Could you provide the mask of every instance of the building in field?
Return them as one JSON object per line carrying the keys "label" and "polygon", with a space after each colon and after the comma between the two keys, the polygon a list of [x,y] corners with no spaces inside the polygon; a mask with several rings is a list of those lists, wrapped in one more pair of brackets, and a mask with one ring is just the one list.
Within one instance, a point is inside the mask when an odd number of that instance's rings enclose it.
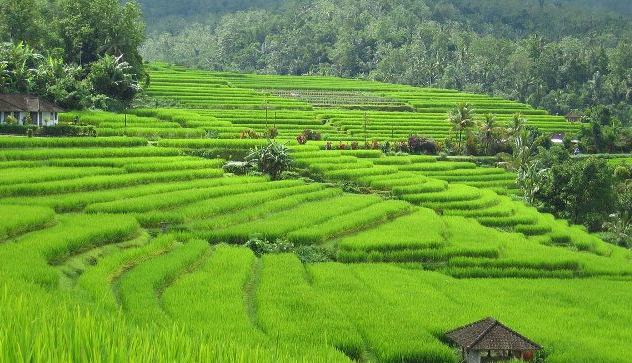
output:
{"label": "building in field", "polygon": [[515,359],[526,361],[530,361],[534,359],[535,353],[541,349],[539,345],[504,325],[493,318],[489,318],[452,330],[445,335],[459,346],[462,357],[462,362],[471,363],[483,363],[508,361]]}
{"label": "building in field", "polygon": [[27,94],[0,94],[0,123],[7,123],[7,117],[12,116],[19,124],[23,125],[28,123],[30,115],[30,124],[40,126],[50,126],[58,124],[58,114],[65,111],[63,109],[54,104],[44,100],[36,96]]}
{"label": "building in field", "polygon": [[576,111],[570,111],[565,117],[568,122],[573,123],[577,122],[581,122],[581,117],[582,117],[580,113]]}

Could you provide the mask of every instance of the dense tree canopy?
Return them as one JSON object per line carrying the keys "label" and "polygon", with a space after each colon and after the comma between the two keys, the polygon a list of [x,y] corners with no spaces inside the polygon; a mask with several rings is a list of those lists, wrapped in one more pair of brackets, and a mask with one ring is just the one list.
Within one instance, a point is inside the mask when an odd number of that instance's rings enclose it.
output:
{"label": "dense tree canopy", "polygon": [[127,102],[136,95],[139,83],[146,77],[139,48],[144,39],[144,24],[139,5],[133,1],[121,6],[118,0],[0,0],[0,92],[27,92],[36,93],[69,108],[79,108],[94,105],[95,100],[100,105],[114,105]]}
{"label": "dense tree canopy", "polygon": [[369,0],[360,2],[351,0],[316,0],[312,1],[290,1],[277,10],[256,9],[228,14],[190,25],[179,31],[152,33],[143,48],[144,57],[206,69],[281,74],[316,74],[366,78],[421,86],[442,87],[490,94],[522,101],[557,114],[602,104],[608,105],[619,120],[627,123],[631,118],[629,104],[632,98],[632,28],[625,4],[612,2],[608,5],[623,12],[616,14],[593,2],[579,1],[492,0],[488,1],[446,0]]}
{"label": "dense tree canopy", "polygon": [[594,231],[600,229],[612,209],[615,199],[612,176],[613,172],[607,164],[606,160],[593,158],[578,160],[567,160],[553,165],[543,179],[540,192],[536,196],[536,200],[542,203],[544,210],[554,213],[563,218],[567,218],[572,224],[584,224]]}

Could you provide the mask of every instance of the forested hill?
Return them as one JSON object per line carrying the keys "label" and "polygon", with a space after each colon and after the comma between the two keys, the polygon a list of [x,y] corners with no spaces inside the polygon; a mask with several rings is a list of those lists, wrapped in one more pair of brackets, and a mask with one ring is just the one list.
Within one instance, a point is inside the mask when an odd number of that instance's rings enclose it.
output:
{"label": "forested hill", "polygon": [[279,5],[284,4],[287,0],[172,0],[136,0],[142,7],[148,27],[152,31],[167,31],[171,32],[180,30],[192,22],[197,22],[210,23],[214,22],[222,15],[233,12],[245,10],[262,9],[276,9]]}
{"label": "forested hill", "polygon": [[151,32],[143,48],[144,59],[173,63],[207,70],[296,75],[308,74],[363,78],[418,86],[447,88],[492,95],[527,103],[555,114],[577,109],[589,114],[609,114],[626,123],[631,119],[632,87],[632,22],[625,12],[614,12],[607,9],[629,9],[628,1],[590,2],[586,0],[479,0],[290,0],[275,8],[240,11],[190,22],[181,30]]}
{"label": "forested hill", "polygon": [[[407,7],[414,3],[422,4],[435,20],[454,20],[474,24],[486,24],[479,30],[483,30],[491,24],[496,25],[496,29],[516,34],[535,31],[552,34],[561,30],[572,30],[580,23],[587,19],[594,21],[605,16],[611,18],[630,16],[632,12],[632,3],[626,0],[477,0],[391,0],[372,2],[371,7],[385,9],[402,5]],[[213,23],[222,15],[239,11],[262,9],[271,10],[286,9],[297,4],[306,5],[321,1],[305,0],[197,0],[192,1],[172,0],[136,0],[142,7],[150,30],[167,30],[171,32],[179,31],[192,22]],[[550,11],[554,17],[575,18],[574,22],[546,24],[547,17],[539,16]]]}

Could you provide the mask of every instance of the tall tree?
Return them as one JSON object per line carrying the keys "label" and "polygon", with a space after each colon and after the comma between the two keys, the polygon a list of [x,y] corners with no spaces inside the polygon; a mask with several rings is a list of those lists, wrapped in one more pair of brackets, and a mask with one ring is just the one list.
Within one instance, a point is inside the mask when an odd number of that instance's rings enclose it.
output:
{"label": "tall tree", "polygon": [[0,0],[0,41],[8,41],[16,43],[22,42],[35,47],[41,45],[43,34],[43,23],[42,15],[44,12],[44,5],[38,0]]}
{"label": "tall tree", "polygon": [[494,142],[494,134],[498,127],[497,122],[497,118],[495,114],[485,113],[483,119],[479,124],[479,130],[481,134],[482,141],[484,145],[485,151],[484,149],[485,154],[489,154],[491,150],[491,143]]}
{"label": "tall tree", "polygon": [[122,56],[116,57],[107,55],[92,64],[90,73],[86,79],[92,84],[93,89],[96,94],[103,95],[122,103],[123,108],[127,108],[131,102],[141,90],[133,72],[133,68],[126,62],[122,60]]}
{"label": "tall tree", "polygon": [[541,183],[541,188],[534,198],[541,203],[545,210],[553,213],[560,217],[568,219],[572,223],[585,225],[592,231],[599,230],[610,213],[615,200],[613,184],[613,172],[606,160],[591,157],[587,159],[570,159],[552,166]]}
{"label": "tall tree", "polygon": [[57,0],[58,14],[56,25],[60,45],[64,50],[66,62],[75,63],[82,65],[94,62],[106,55],[123,56],[123,60],[129,63],[137,75],[144,75],[141,58],[138,49],[144,39],[144,23],[139,5],[134,2],[127,2],[123,7],[118,0]]}
{"label": "tall tree", "polygon": [[475,122],[474,118],[476,113],[471,104],[464,102],[460,102],[448,115],[448,121],[452,123],[453,127],[452,130],[458,132],[458,151],[463,153],[462,144],[462,136],[463,132],[474,126]]}

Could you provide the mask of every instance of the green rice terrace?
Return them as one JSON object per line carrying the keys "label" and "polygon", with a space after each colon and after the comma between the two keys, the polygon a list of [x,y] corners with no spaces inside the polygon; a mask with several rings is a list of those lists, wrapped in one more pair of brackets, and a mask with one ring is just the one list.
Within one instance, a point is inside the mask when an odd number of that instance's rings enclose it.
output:
{"label": "green rice terrace", "polygon": [[[445,337],[445,332],[492,315],[545,347],[547,363],[625,363],[632,357],[632,251],[607,243],[581,228],[527,206],[517,196],[516,175],[502,168],[484,167],[467,158],[446,158],[423,155],[386,156],[381,150],[330,148],[328,142],[393,141],[417,134],[444,140],[453,126],[445,118],[456,102],[469,101],[481,113],[490,112],[506,123],[519,111],[529,124],[547,133],[575,131],[579,126],[519,103],[480,95],[336,78],[263,76],[202,72],[157,63],[149,68],[152,82],[146,94],[171,107],[134,109],[127,115],[98,112],[68,112],[60,118],[68,122],[78,115],[82,123],[95,126],[99,137],[0,137],[0,362],[313,362],[460,363],[460,355]],[[277,141],[288,143],[296,177],[275,179],[265,175],[237,175],[223,168],[227,161],[242,160],[251,148],[267,145],[265,138],[248,138],[248,130],[263,135],[271,124],[278,129]],[[321,133],[322,140],[300,144],[295,137],[306,129]],[[256,244],[277,241],[275,251],[264,251]]]}

